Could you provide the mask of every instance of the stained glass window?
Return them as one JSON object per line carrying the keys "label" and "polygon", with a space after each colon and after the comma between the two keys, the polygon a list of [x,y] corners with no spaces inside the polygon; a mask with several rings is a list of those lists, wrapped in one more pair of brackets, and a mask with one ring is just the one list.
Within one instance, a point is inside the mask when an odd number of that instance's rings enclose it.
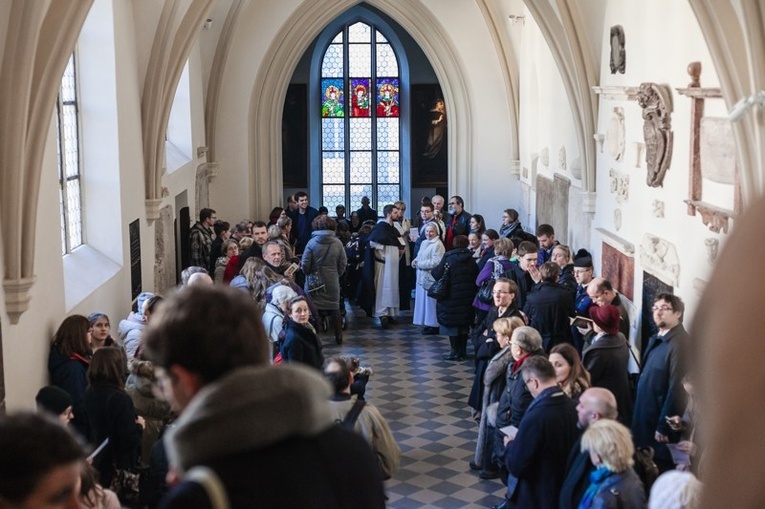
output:
{"label": "stained glass window", "polygon": [[62,80],[57,102],[56,115],[57,153],[59,190],[62,246],[62,254],[67,254],[77,247],[83,244],[80,167],[79,118],[76,75],[74,54],[72,54],[67,64]]}
{"label": "stained glass window", "polygon": [[357,209],[362,197],[367,196],[380,207],[400,199],[401,193],[400,117],[401,113],[399,63],[396,53],[387,38],[371,24],[361,21],[356,21],[343,27],[332,39],[321,59],[320,93],[321,105],[321,203],[332,211],[336,205],[343,204],[348,211]]}

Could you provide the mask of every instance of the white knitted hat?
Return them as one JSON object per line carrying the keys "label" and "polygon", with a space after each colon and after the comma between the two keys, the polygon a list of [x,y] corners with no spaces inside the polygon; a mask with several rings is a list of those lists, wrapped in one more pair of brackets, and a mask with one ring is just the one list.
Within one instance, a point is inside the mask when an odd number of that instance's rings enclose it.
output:
{"label": "white knitted hat", "polygon": [[671,470],[666,472],[657,478],[651,489],[649,500],[648,509],[694,509],[700,506],[702,484],[692,473],[675,470]]}

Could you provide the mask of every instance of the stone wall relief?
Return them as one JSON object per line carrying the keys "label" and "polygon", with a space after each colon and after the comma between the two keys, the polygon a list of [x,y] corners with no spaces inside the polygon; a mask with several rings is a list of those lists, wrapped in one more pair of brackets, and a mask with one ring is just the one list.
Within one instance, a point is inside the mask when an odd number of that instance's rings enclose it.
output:
{"label": "stone wall relief", "polygon": [[623,27],[620,25],[616,25],[610,28],[610,47],[611,51],[610,56],[610,69],[612,75],[617,73],[625,74],[626,68],[625,37]]}
{"label": "stone wall relief", "polygon": [[616,203],[623,204],[629,200],[629,175],[613,168],[609,170],[610,186],[610,192],[616,196]]}
{"label": "stone wall relief", "polygon": [[546,168],[549,168],[549,149],[545,146],[540,152],[539,156],[539,160],[540,164]]}
{"label": "stone wall relief", "polygon": [[621,107],[614,107],[611,118],[609,122],[607,134],[607,142],[609,153],[617,162],[621,162],[624,158],[625,140],[625,124],[624,109]]}
{"label": "stone wall relief", "polygon": [[652,200],[652,213],[655,218],[663,219],[665,216],[665,202],[657,199]]}
{"label": "stone wall relief", "polygon": [[642,115],[644,120],[643,129],[645,143],[647,170],[647,184],[651,187],[661,187],[666,173],[670,165],[673,147],[673,133],[671,123],[671,115],[673,108],[671,91],[668,86],[647,82],[640,85],[637,100],[643,110]]}
{"label": "stone wall relief", "polygon": [[640,248],[640,262],[644,270],[652,274],[673,287],[677,287],[679,283],[680,266],[679,259],[675,245],[667,240],[647,233],[644,233]]}
{"label": "stone wall relief", "polygon": [[714,265],[714,263],[717,259],[719,252],[719,240],[715,238],[707,238],[704,242],[706,247],[707,261],[710,265]]}
{"label": "stone wall relief", "polygon": [[635,168],[642,168],[644,159],[645,148],[645,144],[642,142],[634,142],[633,144],[635,155]]}
{"label": "stone wall relief", "polygon": [[600,133],[597,133],[593,135],[593,137],[596,142],[597,148],[599,153],[603,154],[603,147],[605,139],[605,135]]}
{"label": "stone wall relief", "polygon": [[561,146],[558,153],[558,169],[565,171],[567,166],[567,162],[566,151],[565,146]]}
{"label": "stone wall relief", "polygon": [[173,210],[172,205],[166,205],[159,210],[159,219],[155,221],[155,248],[154,271],[154,292],[164,294],[166,290],[173,288],[176,284],[176,253]]}
{"label": "stone wall relief", "polygon": [[614,210],[613,221],[614,219],[614,228],[618,231],[621,229],[622,225],[622,210],[618,208]]}

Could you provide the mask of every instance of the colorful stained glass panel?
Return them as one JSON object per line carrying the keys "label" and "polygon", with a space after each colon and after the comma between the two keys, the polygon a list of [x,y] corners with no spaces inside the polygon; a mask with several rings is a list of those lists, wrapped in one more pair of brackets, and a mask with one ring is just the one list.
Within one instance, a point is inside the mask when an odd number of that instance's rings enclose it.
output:
{"label": "colorful stained glass panel", "polygon": [[349,89],[352,93],[351,100],[351,117],[370,117],[370,96],[369,92],[371,79],[367,78],[353,78],[351,80]]}
{"label": "colorful stained glass panel", "polygon": [[394,52],[390,44],[376,44],[376,71],[378,76],[394,76],[399,74],[398,62]]}
{"label": "colorful stained glass panel", "polygon": [[343,78],[326,78],[321,80],[322,84],[321,90],[322,96],[322,117],[344,117]]}
{"label": "colorful stained glass panel", "polygon": [[399,107],[399,82],[398,78],[377,78],[377,100],[376,111],[378,117],[398,117],[400,112]]}

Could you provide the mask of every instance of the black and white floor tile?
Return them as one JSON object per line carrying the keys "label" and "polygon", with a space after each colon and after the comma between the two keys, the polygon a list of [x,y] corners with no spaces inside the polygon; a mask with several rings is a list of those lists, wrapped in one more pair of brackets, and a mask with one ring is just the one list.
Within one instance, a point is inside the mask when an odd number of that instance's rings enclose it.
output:
{"label": "black and white floor tile", "polygon": [[378,407],[389,423],[402,451],[401,466],[392,479],[385,483],[390,508],[452,508],[489,507],[502,501],[505,488],[499,480],[482,480],[468,466],[474,454],[477,425],[471,416],[467,400],[473,380],[473,361],[455,362],[443,361],[440,356],[448,350],[448,338],[443,336],[426,336],[421,333],[422,328],[411,324],[411,316],[402,316],[385,331],[372,328],[372,320],[365,317],[363,312],[348,313],[349,324],[342,347],[335,345],[333,336],[324,334],[325,356],[344,354],[358,356],[362,365],[371,367],[374,371],[367,388],[366,400]]}

